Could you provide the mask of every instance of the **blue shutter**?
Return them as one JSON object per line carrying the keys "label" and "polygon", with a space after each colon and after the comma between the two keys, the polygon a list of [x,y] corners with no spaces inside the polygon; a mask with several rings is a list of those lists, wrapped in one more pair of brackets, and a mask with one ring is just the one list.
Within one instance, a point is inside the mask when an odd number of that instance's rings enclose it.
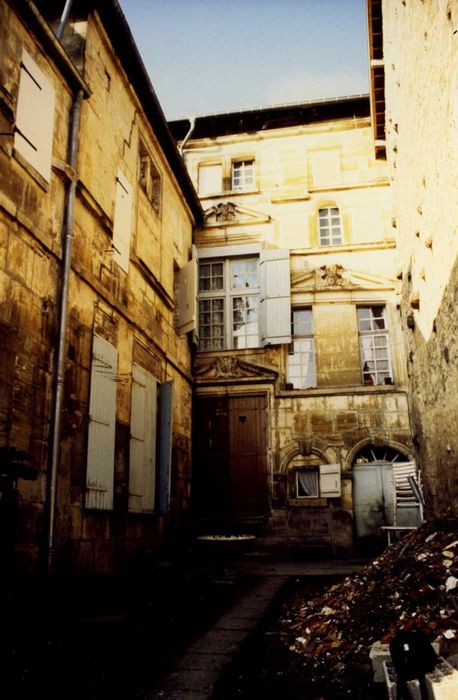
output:
{"label": "blue shutter", "polygon": [[260,252],[260,308],[259,313],[261,346],[291,343],[291,313],[290,290],[290,271],[289,250],[267,249]]}
{"label": "blue shutter", "polygon": [[169,381],[159,385],[159,424],[158,422],[159,436],[158,473],[158,487],[157,491],[158,497],[158,510],[160,514],[168,513],[170,506],[171,470],[172,446],[172,417],[173,395],[173,382]]}
{"label": "blue shutter", "polygon": [[113,491],[115,440],[117,351],[113,345],[99,336],[94,334],[91,376],[87,458],[86,493],[86,507],[108,510],[113,508]]}

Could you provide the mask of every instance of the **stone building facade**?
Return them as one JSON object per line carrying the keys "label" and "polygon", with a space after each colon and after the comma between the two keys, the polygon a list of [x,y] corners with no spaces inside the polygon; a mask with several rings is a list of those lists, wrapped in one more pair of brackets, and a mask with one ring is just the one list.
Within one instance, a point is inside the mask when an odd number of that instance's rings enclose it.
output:
{"label": "stone building facade", "polygon": [[0,513],[3,527],[2,558],[32,571],[47,561],[52,568],[104,572],[120,570],[137,552],[157,551],[181,523],[189,507],[191,471],[191,346],[185,323],[176,309],[180,286],[191,253],[192,231],[202,212],[117,1],[76,4],[64,28],[49,12],[50,3],[0,0],[0,238],[0,379],[0,443],[2,466]]}
{"label": "stone building facade", "polygon": [[195,370],[194,494],[197,519],[201,517],[202,529],[270,524],[271,537],[292,547],[330,546],[334,552],[348,552],[365,542],[382,537],[380,526],[393,518],[387,463],[413,460],[405,362],[399,314],[395,231],[392,226],[391,201],[386,165],[374,158],[368,96],[357,96],[181,120],[170,123],[205,211],[205,225],[195,236],[198,276],[195,288],[198,307]]}
{"label": "stone building facade", "polygon": [[399,0],[368,0],[373,116],[379,138],[379,155],[386,155],[393,200],[393,219],[398,241],[398,275],[401,281],[401,315],[406,348],[409,388],[416,457],[422,469],[428,506],[430,513],[442,514],[449,509],[457,514],[458,492],[458,436],[456,428],[458,417],[458,327],[456,306],[458,283],[458,203],[456,195],[458,164],[458,77],[456,68],[458,60],[458,8],[456,2],[406,2]]}

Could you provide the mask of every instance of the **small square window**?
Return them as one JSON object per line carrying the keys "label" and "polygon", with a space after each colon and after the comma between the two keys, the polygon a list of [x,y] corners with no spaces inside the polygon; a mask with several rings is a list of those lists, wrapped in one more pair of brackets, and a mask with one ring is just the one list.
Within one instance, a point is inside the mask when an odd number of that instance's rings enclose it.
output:
{"label": "small square window", "polygon": [[246,191],[253,190],[255,186],[254,160],[245,160],[232,163],[232,191]]}

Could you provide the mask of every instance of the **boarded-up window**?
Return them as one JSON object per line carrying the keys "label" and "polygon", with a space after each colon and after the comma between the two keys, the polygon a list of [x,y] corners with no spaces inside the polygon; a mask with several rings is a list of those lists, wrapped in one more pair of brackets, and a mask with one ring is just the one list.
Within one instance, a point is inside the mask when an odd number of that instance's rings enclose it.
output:
{"label": "boarded-up window", "polygon": [[342,173],[340,159],[340,150],[336,149],[326,149],[321,151],[311,151],[309,154],[309,164],[311,171],[313,187],[325,187],[329,185],[337,185],[342,183]]}
{"label": "boarded-up window", "polygon": [[132,372],[131,419],[131,428],[129,474],[129,510],[136,512],[150,512],[154,511],[156,478],[156,436],[157,414],[157,381],[154,376],[138,365],[133,365]]}
{"label": "boarded-up window", "polygon": [[89,414],[86,490],[86,507],[108,510],[113,508],[114,453],[115,449],[116,393],[117,350],[112,344],[94,334],[93,345],[91,376]]}
{"label": "boarded-up window", "polygon": [[118,171],[116,184],[115,207],[113,229],[113,237],[114,259],[123,270],[128,271],[130,248],[130,244],[132,225],[132,187],[121,171]]}
{"label": "boarded-up window", "polygon": [[26,51],[23,50],[21,65],[19,88],[16,112],[14,147],[35,169],[48,183],[51,179],[51,172],[54,116],[55,92],[53,86]]}
{"label": "boarded-up window", "polygon": [[204,196],[208,195],[221,193],[222,189],[222,164],[213,164],[211,165],[200,165],[198,171],[198,192],[200,196]]}
{"label": "boarded-up window", "polygon": [[291,315],[290,292],[290,273],[289,250],[269,249],[262,251],[260,259],[260,327],[261,345],[291,343]]}

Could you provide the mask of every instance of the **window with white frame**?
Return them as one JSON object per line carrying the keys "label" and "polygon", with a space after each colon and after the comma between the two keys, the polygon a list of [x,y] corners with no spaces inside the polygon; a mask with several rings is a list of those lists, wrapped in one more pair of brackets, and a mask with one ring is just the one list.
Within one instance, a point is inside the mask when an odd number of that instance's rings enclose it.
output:
{"label": "window with white frame", "polygon": [[298,467],[293,471],[294,481],[293,481],[292,494],[293,498],[301,499],[316,498],[336,498],[341,496],[341,470],[339,464],[322,464],[318,466],[297,464],[300,459],[299,457],[294,460]]}
{"label": "window with white frame", "polygon": [[249,191],[255,189],[255,161],[251,159],[249,160],[245,160],[237,161],[232,163],[231,185],[233,191]]}
{"label": "window with white frame", "polygon": [[319,245],[325,246],[332,245],[337,245],[343,243],[342,226],[340,211],[338,207],[332,206],[319,208],[318,215],[319,241]]}
{"label": "window with white frame", "polygon": [[298,469],[295,472],[295,498],[311,498],[320,496],[319,485],[319,467],[308,467],[310,468]]}
{"label": "window with white frame", "polygon": [[259,347],[258,309],[259,303],[259,269],[258,258],[236,258],[220,260],[204,260],[199,263],[199,350],[204,351]]}
{"label": "window with white frame", "polygon": [[27,161],[48,183],[51,179],[55,94],[54,87],[27,52],[24,49],[22,55],[15,123],[14,147]]}
{"label": "window with white frame", "polygon": [[297,389],[304,389],[316,386],[316,375],[315,352],[313,332],[313,326],[312,309],[294,309],[292,312],[292,342],[289,347],[287,373],[287,382]]}
{"label": "window with white frame", "polygon": [[381,305],[358,307],[358,320],[363,383],[369,385],[391,384],[393,380],[390,352],[390,346],[385,307]]}
{"label": "window with white frame", "polygon": [[161,200],[161,176],[150,155],[142,141],[139,141],[139,159],[140,163],[139,174],[139,183],[142,190],[145,194],[150,202],[152,207],[156,214],[160,214]]}

